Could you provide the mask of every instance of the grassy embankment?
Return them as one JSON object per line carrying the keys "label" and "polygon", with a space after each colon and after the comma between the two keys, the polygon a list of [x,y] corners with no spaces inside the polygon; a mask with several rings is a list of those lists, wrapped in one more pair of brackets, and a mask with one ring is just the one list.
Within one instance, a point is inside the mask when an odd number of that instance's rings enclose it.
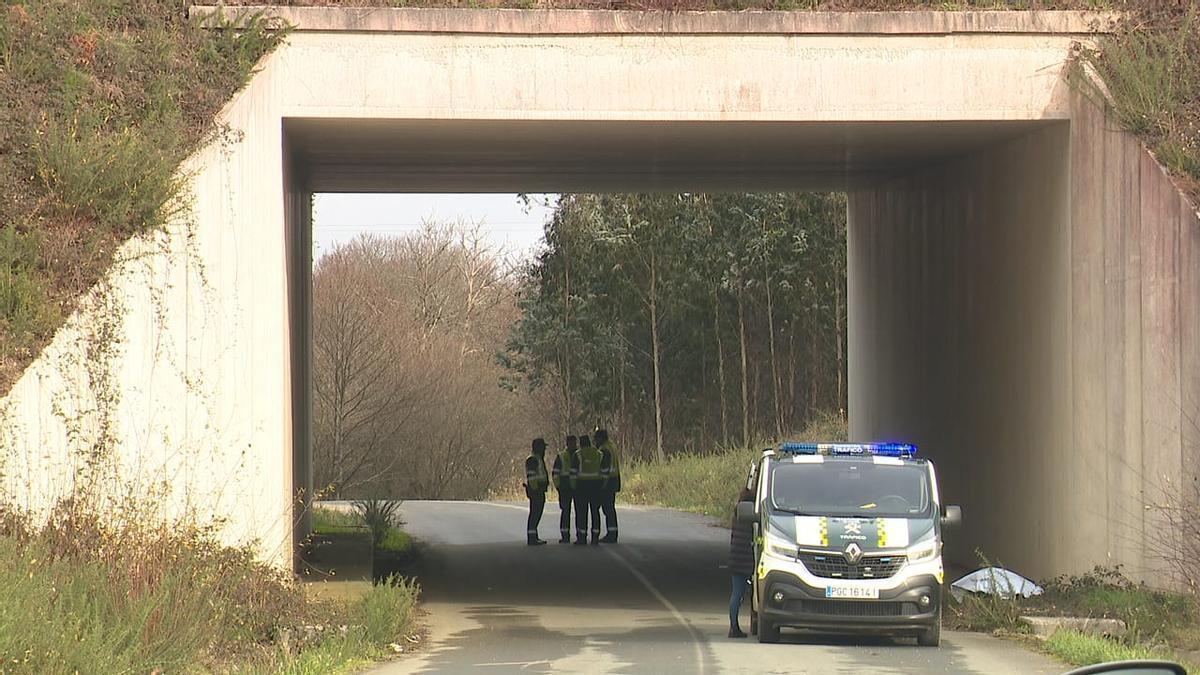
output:
{"label": "grassy embankment", "polygon": [[[1108,95],[1093,91],[1101,100],[1106,99],[1125,128],[1139,136],[1196,207],[1200,210],[1200,0],[1145,0],[1128,6],[1129,20],[1122,30],[1102,40],[1096,50],[1082,50],[1078,62],[1097,73]],[[1077,78],[1086,87],[1090,86],[1088,78]]]}
{"label": "grassy embankment", "polygon": [[[632,463],[622,470],[622,500],[634,503],[659,505],[703,514],[720,519],[727,519],[731,514],[734,501],[747,476],[747,472],[752,462],[761,456],[761,449],[773,444],[768,441],[752,447],[722,450],[709,454],[674,455],[664,463]],[[824,414],[787,440],[826,441],[845,440],[847,432],[845,422],[834,415]]]}

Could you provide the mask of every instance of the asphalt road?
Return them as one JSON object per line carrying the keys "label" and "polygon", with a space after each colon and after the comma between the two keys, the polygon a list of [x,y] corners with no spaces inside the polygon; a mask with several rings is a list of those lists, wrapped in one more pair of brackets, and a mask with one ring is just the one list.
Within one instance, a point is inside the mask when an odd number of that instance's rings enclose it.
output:
{"label": "asphalt road", "polygon": [[[941,648],[920,648],[913,640],[812,635],[783,630],[783,645],[761,645],[753,638],[734,640],[726,638],[729,577],[724,567],[729,533],[700,517],[663,509],[625,506],[621,512],[621,544],[583,547],[557,544],[558,504],[548,505],[540,529],[547,546],[527,547],[524,542],[526,507],[512,503],[406,502],[403,507],[406,528],[425,545],[419,570],[430,640],[421,652],[382,666],[375,673],[823,673],[1061,673],[1068,668],[1010,642],[979,634],[944,632]],[[742,628],[748,630],[748,608],[743,605]]]}

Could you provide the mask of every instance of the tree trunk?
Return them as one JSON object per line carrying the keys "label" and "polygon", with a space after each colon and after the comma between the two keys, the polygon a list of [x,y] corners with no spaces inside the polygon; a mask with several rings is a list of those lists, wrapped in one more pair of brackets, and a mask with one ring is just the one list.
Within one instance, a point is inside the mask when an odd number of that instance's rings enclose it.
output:
{"label": "tree trunk", "polygon": [[838,413],[843,421],[846,417],[846,408],[845,401],[843,331],[842,326],[842,289],[840,275],[835,281],[835,329],[836,351],[837,381],[837,401]]}
{"label": "tree trunk", "polygon": [[742,428],[742,442],[744,447],[750,448],[750,411],[749,407],[747,343],[745,325],[743,291],[739,289],[737,300],[739,328],[741,367]]}
{"label": "tree trunk", "polygon": [[721,336],[719,295],[714,287],[712,295],[713,299],[714,332],[716,345],[719,387],[720,417],[721,424],[720,429],[722,446],[728,442],[728,418],[726,392],[726,383],[725,366]]}
{"label": "tree trunk", "polygon": [[[572,346],[569,342],[565,342],[562,347],[564,356],[563,366],[564,414],[564,420],[567,430],[571,427],[574,421],[573,410],[571,371],[572,356],[571,352]],[[564,231],[564,280],[563,303],[564,308],[563,323],[563,329],[559,339],[566,340],[569,333],[571,318],[570,287],[570,253],[568,235]]]}
{"label": "tree trunk", "polygon": [[[765,280],[767,307],[767,320],[769,332],[769,343],[772,379],[772,385],[776,439],[783,441],[783,431],[782,414],[780,398],[780,386],[778,365],[776,353],[775,334],[775,327],[773,315],[773,304],[771,288],[771,279],[769,271],[764,274]],[[763,267],[769,269],[769,263]]]}
{"label": "tree trunk", "polygon": [[665,461],[665,453],[663,445],[663,435],[660,361],[660,342],[657,309],[657,274],[655,253],[651,250],[650,265],[650,283],[649,306],[651,318],[655,407],[656,447],[658,461]]}

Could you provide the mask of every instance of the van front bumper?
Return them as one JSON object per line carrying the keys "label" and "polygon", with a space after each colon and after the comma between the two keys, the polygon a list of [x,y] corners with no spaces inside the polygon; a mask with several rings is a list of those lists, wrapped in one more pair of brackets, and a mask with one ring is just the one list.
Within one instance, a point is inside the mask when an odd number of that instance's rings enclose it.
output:
{"label": "van front bumper", "polygon": [[[942,586],[933,574],[915,575],[899,581],[893,579],[894,587],[879,590],[879,599],[857,600],[826,598],[826,585],[815,586],[788,572],[772,570],[760,582],[761,596],[759,606],[760,619],[778,626],[839,632],[913,633],[935,625],[939,619]],[[838,580],[830,579],[832,585]]]}

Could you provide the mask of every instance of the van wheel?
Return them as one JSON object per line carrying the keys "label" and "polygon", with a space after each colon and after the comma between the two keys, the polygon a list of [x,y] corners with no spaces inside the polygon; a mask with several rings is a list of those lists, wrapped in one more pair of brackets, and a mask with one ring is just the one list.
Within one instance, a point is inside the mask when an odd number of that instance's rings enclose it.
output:
{"label": "van wheel", "polygon": [[761,643],[777,643],[780,639],[780,629],[772,622],[760,617],[758,623],[758,641]]}
{"label": "van wheel", "polygon": [[757,611],[752,607],[750,611],[750,633],[757,636],[759,629],[759,620]]}
{"label": "van wheel", "polygon": [[918,645],[926,647],[936,647],[940,645],[941,613],[939,609],[933,625],[919,632],[917,636]]}

